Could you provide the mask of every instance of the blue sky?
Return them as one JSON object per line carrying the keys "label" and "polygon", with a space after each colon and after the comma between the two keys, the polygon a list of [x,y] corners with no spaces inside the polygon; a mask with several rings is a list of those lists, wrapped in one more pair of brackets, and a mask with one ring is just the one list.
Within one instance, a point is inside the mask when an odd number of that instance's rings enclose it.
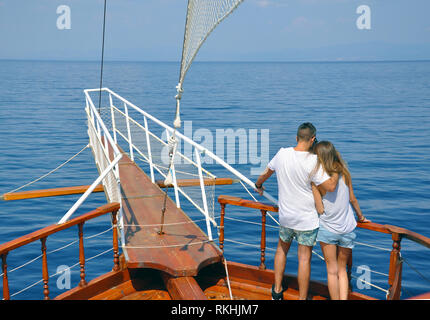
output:
{"label": "blue sky", "polygon": [[[202,48],[197,60],[212,61],[286,61],[309,60],[367,60],[430,59],[430,1],[426,0],[245,0],[236,11],[217,28]],[[0,0],[0,59],[25,59],[98,60],[100,56],[103,4],[103,0]],[[106,36],[106,60],[163,61],[179,61],[181,53],[186,9],[186,0],[108,0],[108,10]],[[61,30],[57,29],[57,8],[62,4],[71,8],[71,30]],[[355,23],[360,15],[355,12],[360,5],[367,5],[371,10],[371,30],[359,30]]]}

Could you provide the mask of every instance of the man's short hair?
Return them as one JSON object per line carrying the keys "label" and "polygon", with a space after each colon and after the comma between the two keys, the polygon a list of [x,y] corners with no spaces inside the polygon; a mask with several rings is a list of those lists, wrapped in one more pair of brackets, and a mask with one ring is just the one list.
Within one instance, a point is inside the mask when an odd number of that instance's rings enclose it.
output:
{"label": "man's short hair", "polygon": [[299,141],[308,141],[313,137],[316,135],[316,130],[315,126],[311,123],[309,122],[308,122],[301,124],[298,128],[297,133],[297,137]]}

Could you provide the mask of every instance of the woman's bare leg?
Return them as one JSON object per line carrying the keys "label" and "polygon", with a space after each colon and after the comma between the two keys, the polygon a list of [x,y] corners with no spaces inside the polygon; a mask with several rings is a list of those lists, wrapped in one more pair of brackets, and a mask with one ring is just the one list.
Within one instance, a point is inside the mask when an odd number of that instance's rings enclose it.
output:
{"label": "woman's bare leg", "polygon": [[333,244],[327,244],[320,241],[320,244],[324,257],[326,263],[327,271],[327,280],[329,292],[331,300],[340,300],[340,287],[338,275],[338,265],[337,250],[337,246]]}
{"label": "woman's bare leg", "polygon": [[348,260],[352,253],[352,249],[339,247],[338,258],[338,269],[339,285],[340,299],[342,300],[346,300],[348,299],[349,291],[349,281],[347,271],[347,266]]}

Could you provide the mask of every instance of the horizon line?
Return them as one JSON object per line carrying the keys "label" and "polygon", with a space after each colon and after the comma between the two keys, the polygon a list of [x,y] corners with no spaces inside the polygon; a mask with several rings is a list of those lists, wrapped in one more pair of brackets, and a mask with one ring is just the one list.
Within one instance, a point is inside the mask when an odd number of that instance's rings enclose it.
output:
{"label": "horizon line", "polygon": [[[192,63],[367,63],[390,62],[430,62],[430,58],[426,59],[380,59],[358,60],[337,59],[333,60],[197,60]],[[24,61],[49,62],[100,62],[100,60],[94,59],[33,59],[7,58],[0,58],[0,61],[19,61],[26,62]],[[134,59],[126,60],[118,60],[110,59],[103,62],[114,63],[120,62],[127,63],[180,63],[180,60],[132,60]]]}

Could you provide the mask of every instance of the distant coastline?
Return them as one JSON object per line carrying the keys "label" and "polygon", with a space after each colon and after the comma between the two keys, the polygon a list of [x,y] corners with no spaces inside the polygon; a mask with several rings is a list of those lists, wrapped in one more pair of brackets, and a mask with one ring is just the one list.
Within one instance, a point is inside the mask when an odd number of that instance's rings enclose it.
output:
{"label": "distant coastline", "polygon": [[[419,63],[426,62],[430,62],[430,58],[428,59],[391,59],[383,60],[385,59],[377,60],[340,60],[292,60],[246,60],[242,61],[238,60],[196,60],[195,63],[287,63],[285,64],[292,63],[290,64],[299,63],[408,63],[415,62]],[[90,59],[28,59],[3,58],[0,58],[0,61],[32,62],[63,62],[98,63],[101,61],[94,59],[90,60]],[[105,60],[104,63],[176,63],[180,64],[180,61],[160,60]]]}

